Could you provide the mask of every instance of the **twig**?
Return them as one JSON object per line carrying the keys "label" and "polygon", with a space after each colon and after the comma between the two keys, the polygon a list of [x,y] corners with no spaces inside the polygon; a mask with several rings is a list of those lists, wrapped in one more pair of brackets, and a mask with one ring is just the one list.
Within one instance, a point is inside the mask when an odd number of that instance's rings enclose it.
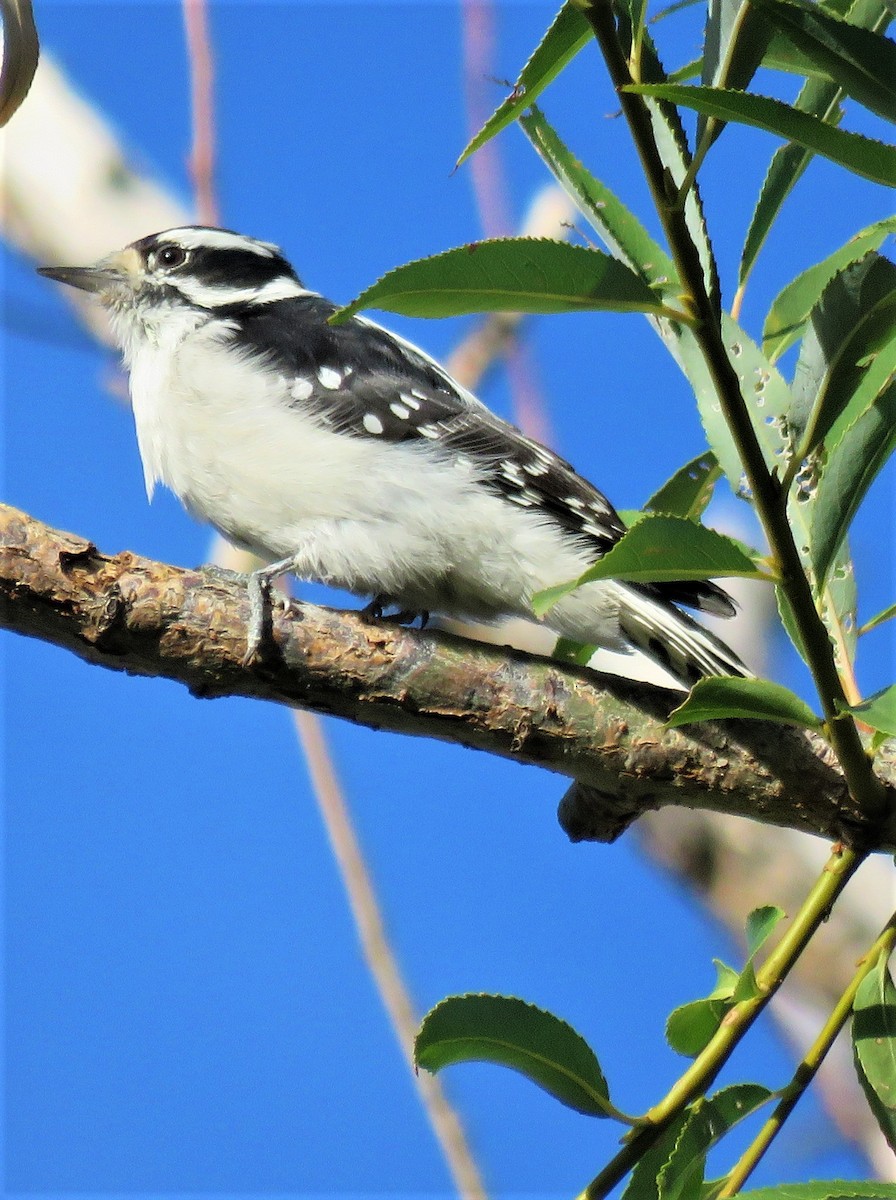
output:
{"label": "twig", "polygon": [[312,784],[350,905],[366,963],[395,1032],[404,1058],[412,1072],[423,1104],[459,1193],[466,1200],[484,1200],[486,1191],[458,1116],[446,1097],[439,1080],[428,1072],[416,1073],[413,1057],[413,1044],[419,1021],[402,976],[400,966],[388,939],[379,903],[336,772],[320,719],[310,712],[296,711],[293,716],[298,738],[303,749]]}
{"label": "twig", "polygon": [[215,163],[214,76],[206,0],[182,0],[184,23],[190,72],[192,124],[192,146],[189,158],[189,164],[195,190],[197,214],[200,221],[210,225],[218,225],[220,220],[215,188]]}
{"label": "twig", "polygon": [[[475,134],[490,114],[483,87],[484,83],[493,76],[494,20],[494,7],[490,0],[462,0],[461,9],[464,94],[470,135]],[[489,238],[507,236],[513,225],[507,200],[506,176],[501,159],[500,146],[496,139],[490,139],[469,161],[479,216],[485,236]]]}
{"label": "twig", "polygon": [[[477,132],[490,114],[484,84],[494,77],[494,6],[491,0],[463,0],[461,7],[463,42],[463,73],[468,126],[471,136]],[[528,435],[546,444],[553,440],[546,404],[536,381],[536,368],[531,355],[515,336],[520,324],[519,318],[506,314],[499,314],[493,320],[504,333],[499,350],[505,355],[516,424]],[[480,222],[486,237],[505,237],[513,227],[507,199],[508,191],[503,161],[498,140],[492,138],[474,154],[469,163]],[[558,222],[552,216],[546,228],[523,230],[523,236],[556,236]],[[465,386],[474,386],[464,378]]]}

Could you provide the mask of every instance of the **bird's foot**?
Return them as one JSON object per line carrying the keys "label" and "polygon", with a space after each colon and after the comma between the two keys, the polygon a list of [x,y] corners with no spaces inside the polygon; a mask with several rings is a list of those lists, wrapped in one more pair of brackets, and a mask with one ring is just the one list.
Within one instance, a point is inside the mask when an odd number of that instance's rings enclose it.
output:
{"label": "bird's foot", "polygon": [[289,559],[268,565],[248,574],[246,578],[250,612],[247,635],[247,649],[241,661],[244,668],[254,665],[264,657],[265,643],[273,644],[273,607],[277,607],[287,614],[295,608],[295,601],[289,595],[274,588],[275,581],[292,567],[293,560]]}
{"label": "bird's foot", "polygon": [[388,619],[400,625],[411,625],[419,618],[419,627],[421,630],[427,627],[430,617],[430,613],[425,610],[419,610],[403,609]]}
{"label": "bird's foot", "polygon": [[365,623],[372,624],[376,624],[382,622],[384,618],[384,610],[390,603],[389,598],[383,595],[378,595],[373,597],[365,607],[360,610],[360,617]]}
{"label": "bird's foot", "polygon": [[384,622],[402,625],[411,625],[419,617],[421,629],[425,628],[430,618],[430,612],[423,610],[402,609],[393,614],[385,615],[385,610],[392,602],[388,596],[382,595],[376,595],[360,612],[361,618],[370,625]]}

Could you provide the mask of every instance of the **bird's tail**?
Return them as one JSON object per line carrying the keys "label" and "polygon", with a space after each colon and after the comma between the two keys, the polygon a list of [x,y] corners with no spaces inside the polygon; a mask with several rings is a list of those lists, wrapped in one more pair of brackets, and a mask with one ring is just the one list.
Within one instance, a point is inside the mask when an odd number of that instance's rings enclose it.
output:
{"label": "bird's tail", "polygon": [[727,675],[750,676],[751,672],[734,652],[719,638],[668,601],[619,583],[622,601],[619,614],[620,629],[627,641],[689,686],[701,677],[709,675]]}

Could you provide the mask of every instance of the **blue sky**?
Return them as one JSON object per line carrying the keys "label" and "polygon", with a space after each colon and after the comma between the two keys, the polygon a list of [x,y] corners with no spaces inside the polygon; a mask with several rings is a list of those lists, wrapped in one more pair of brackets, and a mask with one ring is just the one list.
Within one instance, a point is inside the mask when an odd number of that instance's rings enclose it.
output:
{"label": "blue sky", "polygon": [[[169,681],[134,679],[88,667],[61,650],[5,637],[6,1194],[445,1194],[449,1181],[359,953],[346,905],[285,711],[244,700],[199,702]],[[712,985],[711,956],[737,954],[718,927],[642,860],[632,835],[611,847],[568,844],[554,818],[563,780],[477,754],[329,722],[326,727],[419,1011],[450,993],[485,990],[521,995],[568,1018],[595,1046],[620,1107],[639,1111],[658,1098],[684,1066],[662,1043],[665,1014]],[[391,266],[480,236],[469,171],[451,169],[468,136],[462,95],[460,13],[456,4],[225,4],[212,8],[223,224],[282,244],[309,285],[346,301]],[[107,390],[115,360],[94,346],[32,264],[4,251],[7,306],[4,497],[52,524],[119,548],[190,566],[208,558],[209,535],[163,493],[147,506],[130,415]],[[624,509],[635,507],[705,443],[684,382],[640,317],[602,315],[534,319],[526,331],[560,450]],[[188,200],[189,94],[179,5],[55,3],[37,7],[44,44],[113,122],[139,162]],[[611,1155],[619,1129],[569,1112],[508,1071],[466,1065],[444,1075],[495,1195],[573,1196]],[[755,333],[767,304],[787,279],[887,211],[881,192],[817,162],[786,209],[747,298],[743,322]],[[597,173],[644,211],[642,188],[596,54],[590,52],[545,96],[546,111]],[[706,197],[730,294],[742,233],[773,142],[750,130],[722,140],[708,162]],[[810,1100],[755,1177],[757,1182],[863,1173]],[[854,541],[865,618],[892,601],[892,475],[876,487]],[[499,7],[495,75],[513,78],[551,19],[551,5],[503,2]],[[515,217],[519,219],[545,171],[514,129],[501,141]],[[756,1031],[731,1078],[784,1083],[788,1056],[772,1034]],[[472,321],[410,322],[386,322],[439,356],[448,354]],[[893,637],[877,634],[859,668],[868,692],[891,681]],[[697,36],[687,18],[660,28],[671,62],[693,57]],[[481,394],[505,416],[511,411],[507,382],[496,372]],[[803,687],[792,657],[778,645],[781,680]]]}

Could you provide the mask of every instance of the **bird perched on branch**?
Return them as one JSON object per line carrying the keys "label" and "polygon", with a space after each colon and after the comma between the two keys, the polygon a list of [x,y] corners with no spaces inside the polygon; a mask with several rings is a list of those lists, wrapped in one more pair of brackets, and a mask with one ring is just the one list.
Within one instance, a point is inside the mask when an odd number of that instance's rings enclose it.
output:
{"label": "bird perched on branch", "polygon": [[[607,499],[561,458],[498,417],[419,348],[362,317],[330,326],[336,306],[305,287],[277,246],[229,231],[192,225],[148,236],[91,266],[41,269],[50,278],[94,293],[108,310],[127,368],[147,493],[161,481],[195,514],[240,546],[274,562],[249,576],[251,611],[247,662],[255,658],[263,637],[265,605],[273,579],[287,572],[371,598],[370,615],[396,605],[405,615],[436,613],[486,622],[509,616],[533,618],[532,597],[545,588],[577,578],[621,538],[625,527]],[[745,666],[724,643],[679,609],[680,604],[725,617],[735,612],[727,593],[711,582],[633,583],[595,580],[563,597],[542,619],[549,628],[566,638],[619,651],[636,647],[686,683],[707,674],[742,674]]]}

